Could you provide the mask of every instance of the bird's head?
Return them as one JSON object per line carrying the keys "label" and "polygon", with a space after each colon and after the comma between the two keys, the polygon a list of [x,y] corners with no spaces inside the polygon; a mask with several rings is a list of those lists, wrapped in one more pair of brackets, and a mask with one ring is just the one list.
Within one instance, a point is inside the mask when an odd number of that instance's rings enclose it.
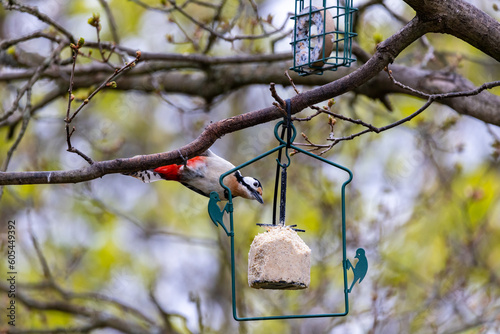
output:
{"label": "bird's head", "polygon": [[259,203],[263,204],[263,199],[262,195],[263,193],[262,186],[259,180],[256,179],[252,177],[243,177],[242,184],[244,187],[244,195],[241,196],[244,197],[248,199],[254,199],[258,201]]}
{"label": "bird's head", "polygon": [[262,198],[262,185],[259,180],[250,176],[244,176],[243,181],[246,185],[246,187],[250,196],[248,198],[257,200],[260,204],[264,204],[264,200]]}
{"label": "bird's head", "polygon": [[229,180],[228,184],[234,196],[240,196],[247,199],[252,199],[257,200],[261,204],[263,203],[262,192],[263,194],[262,187],[260,181],[252,177],[243,177],[239,171],[237,171],[233,174],[234,178]]}
{"label": "bird's head", "polygon": [[356,252],[356,254],[355,258],[359,258],[358,259],[364,256],[365,256],[365,250],[361,248],[358,248]]}

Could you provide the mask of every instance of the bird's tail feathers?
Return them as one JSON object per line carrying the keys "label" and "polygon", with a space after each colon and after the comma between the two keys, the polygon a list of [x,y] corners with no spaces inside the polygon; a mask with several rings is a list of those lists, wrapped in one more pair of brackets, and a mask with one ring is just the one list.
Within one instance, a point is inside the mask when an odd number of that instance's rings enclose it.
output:
{"label": "bird's tail feathers", "polygon": [[148,183],[156,181],[161,180],[163,179],[160,174],[152,170],[147,170],[143,171],[140,171],[128,173],[122,173],[125,175],[131,176],[140,180],[145,183]]}

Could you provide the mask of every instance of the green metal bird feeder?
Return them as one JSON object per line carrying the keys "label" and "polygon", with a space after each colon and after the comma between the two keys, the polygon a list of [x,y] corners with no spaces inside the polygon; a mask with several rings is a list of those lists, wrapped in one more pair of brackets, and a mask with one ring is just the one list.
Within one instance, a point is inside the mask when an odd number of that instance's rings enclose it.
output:
{"label": "green metal bird feeder", "polygon": [[[291,120],[291,111],[290,100],[286,100],[287,116],[275,126],[274,133],[280,145],[228,171],[220,176],[220,184],[226,191],[228,202],[222,211],[217,204],[220,200],[216,192],[211,192],[208,210],[211,218],[216,226],[220,224],[230,239],[231,247],[232,308],[234,320],[241,321],[305,318],[334,317],[347,316],[349,309],[348,295],[357,281],[361,282],[365,275],[368,268],[368,264],[365,255],[365,251],[360,247],[356,252],[357,263],[354,267],[347,258],[346,249],[346,234],[345,188],[351,181],[354,174],[347,168],[293,145],[297,132]],[[276,228],[293,233],[306,232],[295,225],[285,226],[285,217],[287,170],[291,163],[289,152],[291,149],[323,162],[347,173],[347,179],[341,186],[341,206],[342,216],[341,220],[343,284],[344,288],[344,312],[338,313],[286,315],[272,316],[242,317],[238,315],[236,297],[235,233],[233,217],[233,197],[231,191],[224,183],[224,179],[236,171],[277,152],[276,178],[273,205],[273,215],[272,224],[256,224],[260,226],[265,226],[272,230]],[[299,279],[294,279],[287,281],[279,279],[278,281],[257,282],[256,288],[273,289],[299,289],[306,288],[308,284],[303,282]],[[347,272],[349,268],[353,270],[354,279],[348,288]],[[230,225],[228,229],[222,221],[222,216],[225,212],[228,212]],[[277,221],[278,199],[278,192],[280,193],[279,214],[279,221]],[[283,152],[287,161],[283,161]],[[281,127],[281,135],[277,134]],[[307,253],[303,258],[307,260]],[[281,256],[278,261],[283,261]],[[286,254],[273,254],[277,255],[288,255]]]}
{"label": "green metal bird feeder", "polygon": [[[294,57],[293,65],[290,69],[302,76],[313,74],[323,74],[324,71],[331,70],[336,70],[341,66],[349,67],[355,60],[352,56],[352,38],[357,35],[352,30],[353,13],[358,10],[352,7],[352,0],[323,0],[319,1],[309,0],[295,0],[295,15],[291,18],[295,21],[294,28],[294,32],[291,44]],[[329,3],[337,3],[334,5],[329,5]]]}

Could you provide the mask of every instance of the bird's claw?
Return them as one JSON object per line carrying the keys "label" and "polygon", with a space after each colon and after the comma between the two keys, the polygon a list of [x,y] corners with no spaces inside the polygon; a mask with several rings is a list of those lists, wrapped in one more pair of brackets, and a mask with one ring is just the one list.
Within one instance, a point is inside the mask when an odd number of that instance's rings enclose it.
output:
{"label": "bird's claw", "polygon": [[186,159],[180,150],[177,150],[179,154],[183,161],[183,165],[186,167],[187,167],[187,163],[188,159]]}

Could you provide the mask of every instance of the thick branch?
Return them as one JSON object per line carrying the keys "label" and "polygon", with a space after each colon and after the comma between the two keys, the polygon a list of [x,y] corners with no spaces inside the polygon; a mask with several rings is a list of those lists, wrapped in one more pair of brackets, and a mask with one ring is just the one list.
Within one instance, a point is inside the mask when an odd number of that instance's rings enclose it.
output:
{"label": "thick branch", "polygon": [[[446,93],[472,90],[476,88],[473,83],[461,76],[451,72],[425,70],[423,69],[398,65],[391,65],[390,68],[396,80],[419,91],[431,94],[441,94]],[[500,96],[495,95],[484,90],[482,93],[474,96],[443,99],[435,102],[446,105],[453,109],[458,113],[476,118],[488,123],[500,126],[500,114],[499,110],[500,102]],[[356,92],[375,98],[379,98],[389,94],[399,93],[422,97],[421,95],[403,89],[393,84],[389,79],[386,73],[382,72],[365,85],[358,88]]]}
{"label": "thick branch", "polygon": [[432,22],[432,28],[429,32],[446,33],[461,39],[497,60],[500,61],[500,44],[498,43],[500,36],[500,23],[496,20],[471,4],[462,0],[448,0],[444,1],[428,0],[403,0],[417,12],[417,16],[423,21]]}
{"label": "thick branch", "polygon": [[[55,300],[51,300],[45,301],[33,299],[23,292],[16,292],[16,298],[27,307],[32,309],[43,310],[58,311],[79,316],[83,316],[94,321],[99,324],[95,328],[103,328],[107,327],[116,329],[125,333],[148,333],[148,331],[139,326],[106,312],[65,301]],[[0,283],[0,290],[5,291],[9,291],[9,286],[4,283]]]}
{"label": "thick branch", "polygon": [[[90,166],[77,170],[68,171],[0,173],[0,185],[19,184],[34,184],[73,183],[91,180],[107,174],[154,168],[162,165],[182,162],[180,155],[191,157],[198,155],[207,149],[219,138],[226,134],[274,120],[282,117],[282,113],[275,106],[236,116],[210,124],[196,140],[178,150],[162,153],[135,157],[127,159],[118,159],[107,161],[97,162]],[[419,24],[418,19],[414,19],[397,34],[380,44],[375,54],[360,68],[348,75],[333,82],[296,96],[291,99],[292,105],[292,115],[309,106],[345,93],[358,87],[376,75],[403,50],[425,32],[425,25]]]}

